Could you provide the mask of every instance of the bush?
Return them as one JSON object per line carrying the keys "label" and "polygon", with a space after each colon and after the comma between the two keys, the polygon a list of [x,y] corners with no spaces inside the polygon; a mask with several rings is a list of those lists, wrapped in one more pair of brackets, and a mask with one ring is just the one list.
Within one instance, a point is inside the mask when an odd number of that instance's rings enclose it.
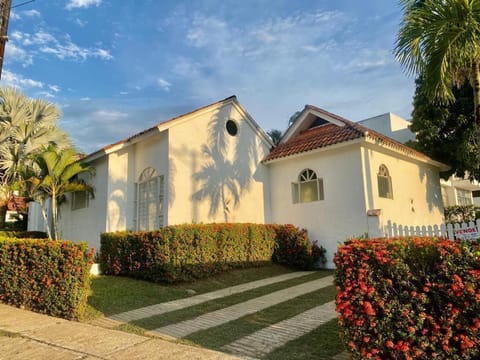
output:
{"label": "bush", "polygon": [[285,265],[304,270],[309,270],[314,268],[319,265],[324,265],[326,261],[325,254],[326,250],[322,247],[319,247],[316,241],[310,242],[306,229],[299,229],[292,225],[271,225],[275,232],[275,248],[273,256],[273,261]]}
{"label": "bush", "polygon": [[[275,240],[282,244],[287,242],[284,234],[289,234],[292,238],[298,229],[290,225],[289,231],[281,232],[281,225],[237,224],[189,224],[185,225],[168,226],[153,232],[127,232],[105,233],[101,235],[101,247],[100,260],[102,271],[106,274],[131,276],[157,282],[163,281],[167,282],[188,281],[209,276],[234,268],[261,265],[271,261],[274,253],[274,247],[277,255],[273,257],[288,265],[307,266],[308,256],[315,257],[317,253],[317,248],[303,244],[307,240],[305,232],[298,243],[298,248],[304,247],[303,253],[303,259],[300,255],[295,261],[285,261],[283,256],[277,256],[282,252],[275,244]],[[281,249],[286,248],[282,245]]]}
{"label": "bush", "polygon": [[430,359],[480,359],[480,245],[467,242],[457,242],[432,238],[396,238],[392,239],[352,240],[339,247],[335,257],[337,294],[336,301],[342,336],[354,359]]}
{"label": "bush", "polygon": [[89,276],[92,254],[85,243],[77,244],[65,241],[56,241],[21,239],[13,239],[1,238],[0,243],[0,301],[9,304],[26,308],[35,311],[69,319],[77,319],[82,315],[86,305],[89,288]]}
{"label": "bush", "polygon": [[454,206],[445,207],[444,212],[445,219],[446,223],[459,223],[475,221],[478,217],[478,213],[479,209],[476,205],[456,205]]}
{"label": "bush", "polygon": [[14,238],[39,239],[45,239],[49,236],[44,232],[38,231],[15,231],[11,230],[13,231],[0,231],[0,238]]}

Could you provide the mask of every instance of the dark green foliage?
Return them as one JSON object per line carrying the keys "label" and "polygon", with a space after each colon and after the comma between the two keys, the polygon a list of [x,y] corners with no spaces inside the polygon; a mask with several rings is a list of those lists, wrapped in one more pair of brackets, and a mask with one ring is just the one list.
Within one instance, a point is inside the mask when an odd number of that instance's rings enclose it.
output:
{"label": "dark green foliage", "polygon": [[287,241],[282,238],[284,233],[294,238],[291,232],[300,231],[290,224],[288,232],[281,232],[281,225],[233,224],[191,224],[170,226],[151,232],[127,232],[105,233],[101,235],[101,248],[100,263],[105,274],[124,275],[156,282],[168,282],[189,281],[194,279],[207,277],[234,268],[249,267],[269,263],[274,258],[285,264],[305,268],[309,267],[314,261],[307,258],[315,259],[319,250],[311,245],[305,244],[305,234],[300,235],[296,238],[299,244],[292,247],[302,253],[302,257],[296,256],[293,261],[287,261],[283,251],[291,247],[281,246],[276,246],[275,243],[291,243],[290,237]]}
{"label": "dark green foliage", "polygon": [[336,301],[339,322],[345,346],[350,350],[353,359],[480,359],[480,244],[428,238],[385,238],[368,240],[352,239],[339,247],[335,257],[337,294]]}
{"label": "dark green foliage", "polygon": [[430,97],[426,95],[424,90],[425,84],[423,79],[419,78],[416,82],[416,90],[413,103],[412,122],[410,129],[417,134],[417,141],[408,144],[435,159],[451,166],[451,170],[442,174],[445,179],[454,174],[463,178],[466,170],[472,178],[480,179],[480,162],[477,141],[479,131],[475,124],[473,97],[473,91],[470,85],[466,84],[459,88],[453,87],[454,101],[448,104],[443,104],[438,101],[432,101]]}
{"label": "dark green foliage", "polygon": [[478,217],[478,213],[479,209],[476,205],[456,205],[454,206],[445,207],[444,211],[445,221],[447,223],[459,223],[475,221]]}
{"label": "dark green foliage", "polygon": [[316,241],[310,242],[306,229],[299,229],[292,225],[272,225],[272,226],[276,233],[275,244],[275,249],[272,260],[275,262],[303,270],[309,270],[315,268],[316,266],[325,264],[326,260],[325,255],[326,252],[324,248],[318,246]]}
{"label": "dark green foliage", "polygon": [[44,232],[38,231],[15,231],[11,230],[13,231],[0,231],[0,238],[4,238],[31,239],[46,239],[48,235]]}
{"label": "dark green foliage", "polygon": [[0,301],[17,306],[22,306],[30,310],[70,319],[77,319],[82,316],[86,306],[90,285],[89,274],[91,263],[92,254],[86,243],[76,244],[65,241],[53,241],[43,240],[0,238]]}

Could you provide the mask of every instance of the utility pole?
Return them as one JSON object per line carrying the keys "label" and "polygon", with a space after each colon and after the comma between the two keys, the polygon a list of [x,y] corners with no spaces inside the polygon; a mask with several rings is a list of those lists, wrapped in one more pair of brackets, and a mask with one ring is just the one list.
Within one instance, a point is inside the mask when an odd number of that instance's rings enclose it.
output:
{"label": "utility pole", "polygon": [[11,0],[0,0],[0,80],[1,76],[3,67],[4,56],[6,43],[8,39],[7,33],[8,29],[9,18],[11,6]]}

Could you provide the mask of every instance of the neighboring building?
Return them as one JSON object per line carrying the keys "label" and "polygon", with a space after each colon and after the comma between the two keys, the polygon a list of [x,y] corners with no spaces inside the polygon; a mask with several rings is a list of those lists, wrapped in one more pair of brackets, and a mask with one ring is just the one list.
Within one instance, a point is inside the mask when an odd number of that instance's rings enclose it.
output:
{"label": "neighboring building", "polygon": [[273,221],[280,223],[290,222],[308,229],[311,238],[326,247],[330,261],[338,243],[350,237],[364,235],[383,236],[385,227],[389,222],[409,226],[442,224],[443,212],[439,179],[439,170],[447,170],[446,166],[384,135],[313,106],[306,106],[293,125],[289,128],[278,146],[270,152],[264,161],[270,168],[271,208]]}
{"label": "neighboring building", "polygon": [[[471,181],[467,178],[463,179],[453,176],[447,180],[441,179],[442,198],[444,207],[458,205],[470,205],[474,204],[480,206],[480,184],[476,181]],[[409,128],[411,122],[395,114],[391,113],[387,113],[381,115],[363,120],[358,123],[375,130],[396,140],[403,143],[408,141],[415,140],[415,134]]]}
{"label": "neighboring building", "polygon": [[87,240],[92,245],[99,248],[99,233],[119,230],[150,230],[167,225],[196,222],[219,222],[292,223],[308,230],[311,238],[327,249],[328,267],[333,267],[333,257],[337,245],[350,237],[363,235],[382,236],[387,223],[392,222],[401,225],[434,225],[442,222],[443,211],[439,174],[446,166],[384,135],[313,106],[306,106],[277,147],[271,150],[273,144],[233,96],[170,120],[88,155],[84,160],[96,168],[96,176],[86,180],[95,187],[95,199],[89,199],[82,193],[74,193],[61,208],[61,236],[73,240]]}
{"label": "neighboring building", "polygon": [[358,122],[360,124],[366,127],[374,130],[395,140],[399,142],[404,143],[415,140],[416,136],[409,128],[410,122],[403,118],[393,113],[386,113],[381,115],[366,119]]}

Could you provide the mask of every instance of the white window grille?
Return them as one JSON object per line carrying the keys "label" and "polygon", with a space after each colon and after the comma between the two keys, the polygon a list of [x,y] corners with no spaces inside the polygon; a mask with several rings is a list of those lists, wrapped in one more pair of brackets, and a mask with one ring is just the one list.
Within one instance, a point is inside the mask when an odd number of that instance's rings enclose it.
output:
{"label": "white window grille", "polygon": [[304,169],[300,174],[298,178],[298,182],[292,183],[292,197],[293,203],[303,203],[315,201],[324,200],[324,194],[323,179],[317,177],[316,172],[310,169]]}
{"label": "white window grille", "polygon": [[136,194],[136,220],[135,229],[141,231],[149,231],[164,226],[164,175],[159,176],[154,168],[148,167],[142,172],[136,185],[137,189]]}

